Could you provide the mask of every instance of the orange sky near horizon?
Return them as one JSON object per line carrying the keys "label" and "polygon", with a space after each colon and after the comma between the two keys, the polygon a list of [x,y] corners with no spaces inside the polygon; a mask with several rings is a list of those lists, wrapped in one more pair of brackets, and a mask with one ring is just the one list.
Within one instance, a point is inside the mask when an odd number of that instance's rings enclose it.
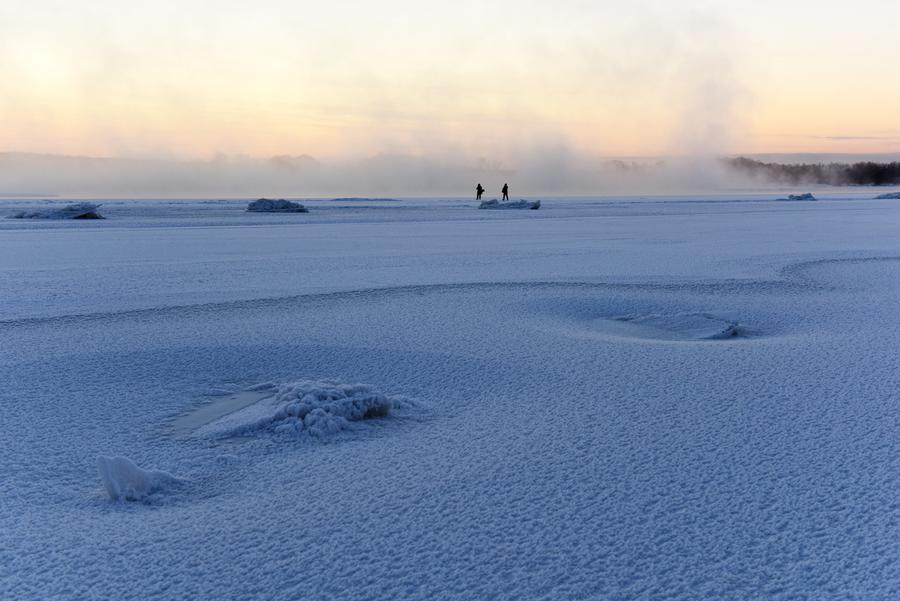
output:
{"label": "orange sky near horizon", "polygon": [[159,1],[152,6],[97,0],[81,6],[55,0],[5,0],[0,6],[0,82],[0,150],[92,155],[203,158],[219,153],[261,156],[304,153],[323,158],[351,158],[381,153],[480,157],[512,162],[523,152],[550,148],[587,156],[621,156],[781,152],[900,153],[900,78],[898,73],[900,4],[878,0],[856,2],[758,1],[635,2],[537,1],[458,2],[444,7],[407,0],[320,2]]}

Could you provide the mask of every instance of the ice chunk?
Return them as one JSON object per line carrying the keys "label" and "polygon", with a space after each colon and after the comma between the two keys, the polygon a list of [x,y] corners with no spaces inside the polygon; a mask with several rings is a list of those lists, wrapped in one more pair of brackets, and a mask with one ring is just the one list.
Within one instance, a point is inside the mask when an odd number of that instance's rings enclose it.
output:
{"label": "ice chunk", "polygon": [[143,501],[154,495],[165,493],[185,483],[182,479],[163,471],[142,469],[129,459],[121,456],[112,457],[100,456],[98,460],[98,468],[101,479],[109,495],[113,500],[134,501]]}
{"label": "ice chunk", "polygon": [[79,203],[71,204],[61,208],[35,211],[23,211],[11,216],[12,218],[25,219],[105,219],[95,211],[101,206],[100,204],[88,203]]}
{"label": "ice chunk", "polygon": [[876,199],[900,199],[900,192],[895,192],[893,193],[889,193],[883,194],[876,196]]}
{"label": "ice chunk", "polygon": [[304,213],[309,212],[307,208],[301,204],[294,202],[281,199],[274,200],[272,199],[261,198],[248,204],[247,211],[252,212],[273,212],[296,213]]}
{"label": "ice chunk", "polygon": [[273,397],[214,421],[197,430],[197,434],[237,436],[267,433],[283,438],[324,437],[351,427],[352,423],[388,416],[394,409],[409,402],[401,397],[387,396],[363,384],[345,384],[329,380],[319,381],[304,380],[280,385]]}
{"label": "ice chunk", "polygon": [[536,210],[540,208],[541,204],[540,200],[534,201],[527,201],[525,200],[501,202],[496,199],[491,199],[493,200],[482,201],[478,208],[481,209],[525,209]]}
{"label": "ice chunk", "polygon": [[810,193],[803,193],[805,194],[794,195],[790,195],[786,198],[781,198],[777,200],[784,201],[811,201],[818,200]]}

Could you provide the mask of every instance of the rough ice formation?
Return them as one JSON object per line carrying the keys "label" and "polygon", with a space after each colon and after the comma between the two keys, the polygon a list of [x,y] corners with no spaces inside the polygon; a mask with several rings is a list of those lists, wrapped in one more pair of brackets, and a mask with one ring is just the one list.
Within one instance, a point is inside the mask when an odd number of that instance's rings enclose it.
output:
{"label": "rough ice formation", "polygon": [[732,319],[704,313],[676,313],[668,314],[631,315],[616,318],[615,321],[629,325],[630,332],[625,330],[618,333],[623,334],[627,333],[638,338],[651,338],[669,340],[722,340],[740,336],[742,332],[738,322]]}
{"label": "rough ice formation", "polygon": [[876,199],[900,199],[900,192],[895,192],[893,193],[889,193],[883,194],[876,196]]}
{"label": "rough ice formation", "polygon": [[274,200],[272,199],[261,198],[248,204],[247,211],[252,212],[275,212],[298,213],[304,213],[309,212],[307,208],[301,204],[294,202],[281,199]]}
{"label": "rough ice formation", "polygon": [[496,199],[481,201],[478,209],[525,209],[536,210],[540,208],[541,204],[540,200],[534,201],[527,201],[525,200],[501,202]]}
{"label": "rough ice formation", "polygon": [[95,211],[99,208],[100,204],[88,203],[79,203],[71,204],[61,208],[35,211],[22,211],[11,216],[12,218],[25,219],[105,219]]}
{"label": "rough ice formation", "polygon": [[[329,380],[321,381],[304,380],[272,387],[276,390],[273,399],[264,405],[265,409],[261,417],[259,408],[248,408],[246,415],[251,419],[243,420],[237,414],[227,420],[228,426],[225,435],[244,435],[259,432],[268,432],[279,437],[324,437],[348,428],[355,422],[388,416],[394,408],[406,402],[400,397],[390,397],[362,384],[344,384]],[[235,424],[234,417],[239,418]]]}
{"label": "rough ice formation", "polygon": [[805,193],[804,194],[794,195],[790,195],[786,198],[777,199],[783,201],[812,201],[817,200],[812,193]]}
{"label": "rough ice formation", "polygon": [[186,481],[162,471],[142,469],[129,459],[121,456],[113,457],[99,456],[98,461],[98,468],[101,479],[109,495],[113,500],[130,501],[144,501],[155,495],[162,494],[177,487]]}

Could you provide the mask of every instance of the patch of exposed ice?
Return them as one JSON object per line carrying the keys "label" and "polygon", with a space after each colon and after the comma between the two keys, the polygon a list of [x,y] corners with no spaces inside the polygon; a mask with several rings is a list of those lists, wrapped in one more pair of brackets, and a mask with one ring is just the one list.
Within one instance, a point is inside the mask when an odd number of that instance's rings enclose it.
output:
{"label": "patch of exposed ice", "polygon": [[780,198],[777,200],[784,201],[813,201],[817,200],[812,193],[805,193],[804,194],[794,195],[790,195],[786,198]]}
{"label": "patch of exposed ice", "polygon": [[594,325],[607,334],[623,337],[680,341],[724,340],[740,336],[743,331],[736,320],[707,313],[676,313],[672,314],[654,314],[630,315],[607,319],[597,320]]}
{"label": "patch of exposed ice", "polygon": [[24,211],[11,215],[10,218],[23,219],[52,219],[56,220],[67,219],[105,219],[96,210],[102,205],[88,202],[71,204],[61,208],[35,211]]}
{"label": "patch of exposed ice", "polygon": [[874,198],[878,199],[900,199],[900,192],[895,192],[893,193],[888,193],[879,195]]}
{"label": "patch of exposed ice", "polygon": [[502,202],[496,199],[492,199],[490,200],[482,201],[478,208],[481,209],[523,209],[536,210],[540,208],[541,204],[541,200],[533,201],[529,201],[523,200]]}
{"label": "patch of exposed ice", "polygon": [[305,213],[309,211],[305,206],[299,203],[280,199],[275,200],[271,199],[262,198],[248,203],[247,212],[267,212],[290,213]]}
{"label": "patch of exposed ice", "polygon": [[163,471],[142,469],[129,459],[121,456],[112,457],[100,456],[98,460],[98,470],[104,486],[111,499],[121,501],[147,501],[157,496],[173,490],[186,483],[186,481]]}
{"label": "patch of exposed ice", "polygon": [[407,405],[409,401],[399,396],[388,396],[362,384],[345,384],[330,380],[303,380],[279,385],[268,385],[273,394],[257,403],[213,421],[196,430],[196,434],[210,436],[243,436],[259,434],[267,434],[280,438],[323,438],[350,427],[355,422],[386,417],[396,409]]}

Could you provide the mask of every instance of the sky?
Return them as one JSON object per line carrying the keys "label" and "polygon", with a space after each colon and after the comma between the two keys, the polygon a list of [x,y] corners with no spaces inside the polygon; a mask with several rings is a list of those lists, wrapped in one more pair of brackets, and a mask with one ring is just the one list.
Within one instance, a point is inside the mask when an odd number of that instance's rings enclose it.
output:
{"label": "sky", "polygon": [[900,2],[883,0],[802,0],[614,1],[546,0],[425,2],[421,0],[337,0],[173,1],[137,2],[106,1],[0,0],[0,150],[92,156],[197,159],[225,156],[311,155],[323,161],[384,155],[458,157],[500,165],[514,165],[534,155],[597,157],[813,152],[856,153],[900,152],[900,35]]}

